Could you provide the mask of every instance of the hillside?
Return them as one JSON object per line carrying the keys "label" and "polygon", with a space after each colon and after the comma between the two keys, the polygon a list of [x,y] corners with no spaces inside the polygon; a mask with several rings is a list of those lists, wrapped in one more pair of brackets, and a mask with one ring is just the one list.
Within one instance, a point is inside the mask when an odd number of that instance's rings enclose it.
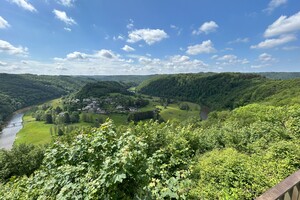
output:
{"label": "hillside", "polygon": [[113,81],[101,81],[94,83],[90,83],[86,84],[83,88],[78,91],[75,96],[80,99],[88,98],[95,97],[93,98],[98,98],[109,94],[110,93],[131,94],[127,91],[128,87],[128,85]]}
{"label": "hillside", "polygon": [[28,106],[33,105],[40,102],[58,97],[77,90],[85,84],[85,81],[73,77],[67,76],[42,76],[26,74],[24,75],[4,74],[0,74],[0,123],[15,110]]}
{"label": "hillside", "polygon": [[255,102],[262,102],[283,105],[290,100],[289,105],[300,101],[295,98],[296,94],[300,94],[300,79],[280,80],[273,80],[265,78],[257,74],[227,73],[220,73],[207,76],[192,74],[185,74],[166,76],[153,79],[143,83],[141,85],[138,89],[141,93],[154,96],[190,101],[207,106],[214,110],[219,109],[232,109]]}

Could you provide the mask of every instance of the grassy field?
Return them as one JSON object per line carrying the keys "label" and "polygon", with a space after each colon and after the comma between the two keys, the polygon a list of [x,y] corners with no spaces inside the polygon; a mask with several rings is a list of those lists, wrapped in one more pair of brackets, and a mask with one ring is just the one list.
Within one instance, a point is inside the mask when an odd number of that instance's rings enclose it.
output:
{"label": "grassy field", "polygon": [[37,121],[29,115],[24,115],[23,120],[23,127],[18,133],[16,137],[14,145],[15,144],[25,143],[32,144],[36,144],[36,145],[49,143],[51,141],[50,128],[54,125],[49,124],[45,124],[44,122]]}
{"label": "grassy field", "polygon": [[162,118],[166,121],[171,121],[176,120],[183,121],[191,117],[200,117],[200,106],[196,104],[188,102],[183,102],[188,104],[190,109],[188,110],[181,110],[178,105],[179,104],[170,104],[165,108],[162,106],[155,106],[160,109],[161,109],[160,114]]}

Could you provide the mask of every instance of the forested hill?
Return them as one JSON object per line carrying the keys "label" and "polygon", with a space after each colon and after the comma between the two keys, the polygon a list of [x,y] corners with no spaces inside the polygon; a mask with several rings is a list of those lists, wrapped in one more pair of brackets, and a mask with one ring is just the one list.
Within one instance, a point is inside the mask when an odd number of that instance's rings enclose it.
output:
{"label": "forested hill", "polygon": [[169,98],[175,98],[181,100],[186,100],[198,103],[209,107],[214,110],[217,109],[231,109],[254,102],[259,102],[263,101],[266,103],[270,102],[276,105],[281,105],[298,102],[299,103],[296,97],[300,92],[300,79],[280,80],[271,80],[257,74],[229,73],[222,73],[218,74],[212,74],[205,76],[202,74],[187,74],[171,75],[152,79],[141,84],[138,90],[142,93],[154,96]]}
{"label": "forested hill", "polygon": [[114,93],[129,94],[128,90],[127,92],[128,87],[126,84],[117,82],[115,81],[101,81],[94,83],[90,83],[86,84],[83,88],[76,93],[76,97],[80,99],[94,97],[94,98],[98,98],[106,95],[110,93]]}
{"label": "forested hill", "polygon": [[0,74],[0,123],[9,115],[14,111],[18,109],[44,101],[50,99],[58,97],[77,90],[87,82],[78,78],[67,76],[42,76],[26,74],[21,75],[9,74]]}
{"label": "forested hill", "polygon": [[260,72],[257,74],[259,74],[266,77],[266,78],[273,79],[285,80],[290,79],[300,78],[300,72]]}

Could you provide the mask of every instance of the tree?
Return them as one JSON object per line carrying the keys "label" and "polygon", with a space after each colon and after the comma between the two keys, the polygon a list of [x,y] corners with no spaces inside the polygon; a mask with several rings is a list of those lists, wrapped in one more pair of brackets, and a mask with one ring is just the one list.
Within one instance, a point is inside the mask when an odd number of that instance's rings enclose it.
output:
{"label": "tree", "polygon": [[72,123],[78,123],[80,119],[79,113],[76,111],[75,111],[71,113],[70,120]]}
{"label": "tree", "polygon": [[45,120],[47,124],[52,124],[53,122],[53,121],[51,113],[46,113],[45,116]]}
{"label": "tree", "polygon": [[62,110],[58,105],[55,109],[56,114],[58,114],[62,112]]}
{"label": "tree", "polygon": [[69,124],[71,121],[70,116],[68,112],[65,112],[63,116],[64,116],[64,123]]}

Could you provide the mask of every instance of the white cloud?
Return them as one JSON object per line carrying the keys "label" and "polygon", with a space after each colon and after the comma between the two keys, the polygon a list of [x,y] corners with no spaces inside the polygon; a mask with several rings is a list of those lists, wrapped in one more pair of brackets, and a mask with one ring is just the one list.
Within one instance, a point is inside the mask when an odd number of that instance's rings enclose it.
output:
{"label": "white cloud", "polygon": [[28,3],[27,0],[7,0],[10,2],[16,4],[20,7],[31,12],[37,12],[37,11],[32,4]]}
{"label": "white cloud", "polygon": [[[52,65],[52,73],[67,74],[107,74],[105,75],[114,74],[154,74],[177,73],[184,73],[206,71],[212,71],[207,64],[200,60],[196,59],[192,59],[185,55],[176,55],[163,58],[153,58],[148,55],[138,55],[130,54],[123,57],[117,54],[110,50],[103,49],[90,54],[76,51],[65,56],[65,58],[54,58],[54,62]],[[67,71],[64,69],[68,69]]]}
{"label": "white cloud", "polygon": [[208,34],[212,32],[215,32],[218,27],[219,27],[216,22],[212,21],[208,22],[206,22],[201,25],[198,30],[194,30],[192,33],[192,34],[197,35],[201,34],[202,33]]}
{"label": "white cloud", "polygon": [[261,42],[257,45],[253,45],[249,48],[256,49],[264,49],[271,48],[285,44],[292,41],[297,40],[296,36],[291,34],[289,35],[285,35],[278,37],[280,38],[270,39],[266,39],[265,41]]}
{"label": "white cloud", "polygon": [[28,49],[25,47],[24,49],[22,46],[16,47],[9,43],[9,42],[2,40],[0,40],[0,52],[2,52],[6,53],[10,55],[19,55],[26,56],[28,53]]}
{"label": "white cloud", "polygon": [[6,66],[8,64],[5,62],[0,61],[0,66]]}
{"label": "white cloud", "polygon": [[10,27],[10,25],[5,19],[0,16],[0,29],[4,29]]}
{"label": "white cloud", "polygon": [[220,56],[220,57],[216,55],[212,56],[211,58],[216,60],[219,61],[215,64],[220,65],[227,65],[244,64],[248,64],[249,62],[248,60],[244,58],[245,59],[239,59],[236,55],[230,54],[226,54],[228,55]]}
{"label": "white cloud", "polygon": [[178,32],[177,33],[178,36],[181,35],[182,29],[176,26],[171,24],[170,27],[172,29]]}
{"label": "white cloud", "polygon": [[62,11],[61,11],[54,9],[53,12],[54,13],[56,18],[62,21],[68,25],[72,25],[77,24],[74,19],[71,19],[73,18],[67,16],[66,12]]}
{"label": "white cloud", "polygon": [[285,16],[282,16],[277,19],[274,23],[269,26],[268,27],[264,34],[265,37],[271,37],[290,33],[295,32],[300,30],[300,12],[297,13],[289,17]]}
{"label": "white cloud", "polygon": [[99,51],[94,55],[97,57],[101,57],[107,59],[114,59],[118,58],[118,56],[114,54],[111,50],[103,49]]}
{"label": "white cloud", "polygon": [[67,60],[83,60],[88,58],[90,56],[88,55],[87,54],[75,51],[75,52],[68,54],[66,57]]}
{"label": "white cloud", "polygon": [[96,51],[96,52],[92,54],[88,54],[76,51],[71,53],[67,54],[66,58],[54,58],[55,61],[88,61],[100,59],[118,59],[119,57],[119,55],[117,55],[110,50],[104,49],[100,49],[102,50]]}
{"label": "white cloud", "polygon": [[71,28],[65,27],[64,26],[64,30],[69,31],[67,32],[71,32],[73,30]]}
{"label": "white cloud", "polygon": [[115,40],[125,40],[125,37],[122,35],[117,35],[119,36],[115,36],[114,35],[113,40],[117,41]]}
{"label": "white cloud", "polygon": [[288,1],[289,0],[271,0],[268,5],[268,6],[264,11],[268,12],[269,13],[273,12],[273,10],[282,5],[286,4]]}
{"label": "white cloud", "polygon": [[206,40],[208,41],[204,41],[200,44],[186,47],[189,49],[185,52],[190,55],[195,55],[205,53],[212,53],[216,51],[213,46],[213,42],[212,44],[211,40]]}
{"label": "white cloud", "polygon": [[275,61],[275,58],[272,57],[272,55],[265,53],[263,53],[259,55],[258,60],[263,63],[267,63]]}
{"label": "white cloud", "polygon": [[129,19],[129,22],[126,27],[128,28],[126,29],[133,29],[134,25],[133,23],[135,22],[131,19]]}
{"label": "white cloud", "polygon": [[228,44],[241,43],[248,43],[250,41],[249,38],[238,38],[232,41],[229,41]]}
{"label": "white cloud", "polygon": [[127,42],[131,43],[135,43],[140,41],[143,40],[149,45],[159,42],[164,39],[168,38],[168,34],[163,30],[159,29],[137,29],[139,30],[135,30],[129,33]]}
{"label": "white cloud", "polygon": [[251,65],[250,67],[254,69],[259,69],[267,66],[268,65],[260,64],[258,65]]}
{"label": "white cloud", "polygon": [[121,49],[127,52],[131,52],[136,50],[135,49],[127,45],[126,45]]}
{"label": "white cloud", "polygon": [[75,0],[58,0],[58,3],[64,6],[69,7],[73,6],[73,2],[74,4]]}

